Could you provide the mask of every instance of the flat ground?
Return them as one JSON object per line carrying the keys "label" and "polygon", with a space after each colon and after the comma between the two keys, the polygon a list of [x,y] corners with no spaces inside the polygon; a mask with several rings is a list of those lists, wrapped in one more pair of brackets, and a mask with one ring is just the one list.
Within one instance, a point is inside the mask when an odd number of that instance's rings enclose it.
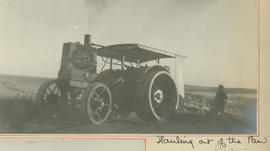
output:
{"label": "flat ground", "polygon": [[[239,88],[235,89],[225,89],[228,93],[228,103],[224,115],[218,116],[211,111],[201,114],[185,112],[185,113],[179,111],[171,121],[157,122],[144,122],[138,119],[135,113],[132,113],[127,119],[117,120],[110,120],[103,124],[99,125],[88,124],[82,117],[82,115],[79,109],[69,106],[60,106],[56,117],[52,118],[48,116],[43,116],[36,108],[35,99],[35,95],[40,85],[48,79],[44,78],[0,75],[0,133],[70,133],[97,134],[101,133],[114,134],[193,134],[255,134],[256,132],[256,90]],[[185,91],[188,93],[201,96],[208,101],[211,106],[216,90],[215,88],[197,86],[191,86],[187,85]]]}

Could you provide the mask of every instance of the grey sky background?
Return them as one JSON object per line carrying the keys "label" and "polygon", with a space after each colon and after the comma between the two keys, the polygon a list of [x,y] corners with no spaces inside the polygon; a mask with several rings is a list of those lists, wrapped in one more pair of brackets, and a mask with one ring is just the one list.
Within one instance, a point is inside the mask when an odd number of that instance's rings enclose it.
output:
{"label": "grey sky background", "polygon": [[121,43],[138,43],[166,50],[176,51],[188,57],[185,61],[184,66],[184,80],[186,84],[192,84],[210,86],[215,86],[221,82],[226,87],[236,87],[257,88],[257,0],[146,0],[45,0],[0,0],[0,73],[22,75],[49,77],[56,77],[60,66],[62,48],[63,42],[74,41],[82,41],[85,33],[92,33],[92,42],[107,45]]}

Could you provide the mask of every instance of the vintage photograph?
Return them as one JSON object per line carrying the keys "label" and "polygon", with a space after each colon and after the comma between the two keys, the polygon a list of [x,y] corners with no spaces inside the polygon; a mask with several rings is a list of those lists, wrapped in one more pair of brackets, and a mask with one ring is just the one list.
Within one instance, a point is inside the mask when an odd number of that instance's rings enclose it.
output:
{"label": "vintage photograph", "polygon": [[258,111],[257,98],[258,76],[258,23],[257,4],[256,0],[153,0],[23,0],[0,0],[0,134],[139,134],[258,134]]}

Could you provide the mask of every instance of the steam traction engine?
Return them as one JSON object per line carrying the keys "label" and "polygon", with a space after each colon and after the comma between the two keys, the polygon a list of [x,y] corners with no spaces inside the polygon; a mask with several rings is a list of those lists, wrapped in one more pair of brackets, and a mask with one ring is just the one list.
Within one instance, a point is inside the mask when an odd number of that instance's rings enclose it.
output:
{"label": "steam traction engine", "polygon": [[[61,66],[58,74],[58,78],[44,83],[39,89],[37,95],[38,103],[41,109],[48,107],[52,104],[63,104],[79,106],[87,119],[95,124],[100,124],[107,120],[110,116],[116,118],[120,117],[125,118],[134,110],[139,118],[146,121],[165,120],[171,117],[179,105],[179,98],[183,98],[183,84],[181,75],[181,71],[177,70],[173,71],[175,79],[171,76],[169,67],[159,65],[161,58],[173,58],[176,60],[183,57],[183,56],[137,44],[120,44],[108,46],[103,46],[91,43],[90,39],[90,35],[85,35],[84,41],[84,45],[78,43],[64,43],[62,54]],[[104,64],[97,64],[100,60]],[[146,63],[152,64],[150,67]],[[178,69],[176,66],[173,68]]]}

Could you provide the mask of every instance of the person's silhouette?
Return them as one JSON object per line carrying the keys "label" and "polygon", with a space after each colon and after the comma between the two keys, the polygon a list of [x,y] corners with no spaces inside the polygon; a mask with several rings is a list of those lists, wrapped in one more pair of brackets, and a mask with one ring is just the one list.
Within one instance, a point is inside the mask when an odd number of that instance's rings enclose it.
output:
{"label": "person's silhouette", "polygon": [[223,85],[219,85],[218,88],[218,92],[217,90],[215,98],[216,102],[216,109],[218,114],[220,115],[224,113],[225,106],[227,102],[227,95],[225,91],[224,92],[224,87]]}

